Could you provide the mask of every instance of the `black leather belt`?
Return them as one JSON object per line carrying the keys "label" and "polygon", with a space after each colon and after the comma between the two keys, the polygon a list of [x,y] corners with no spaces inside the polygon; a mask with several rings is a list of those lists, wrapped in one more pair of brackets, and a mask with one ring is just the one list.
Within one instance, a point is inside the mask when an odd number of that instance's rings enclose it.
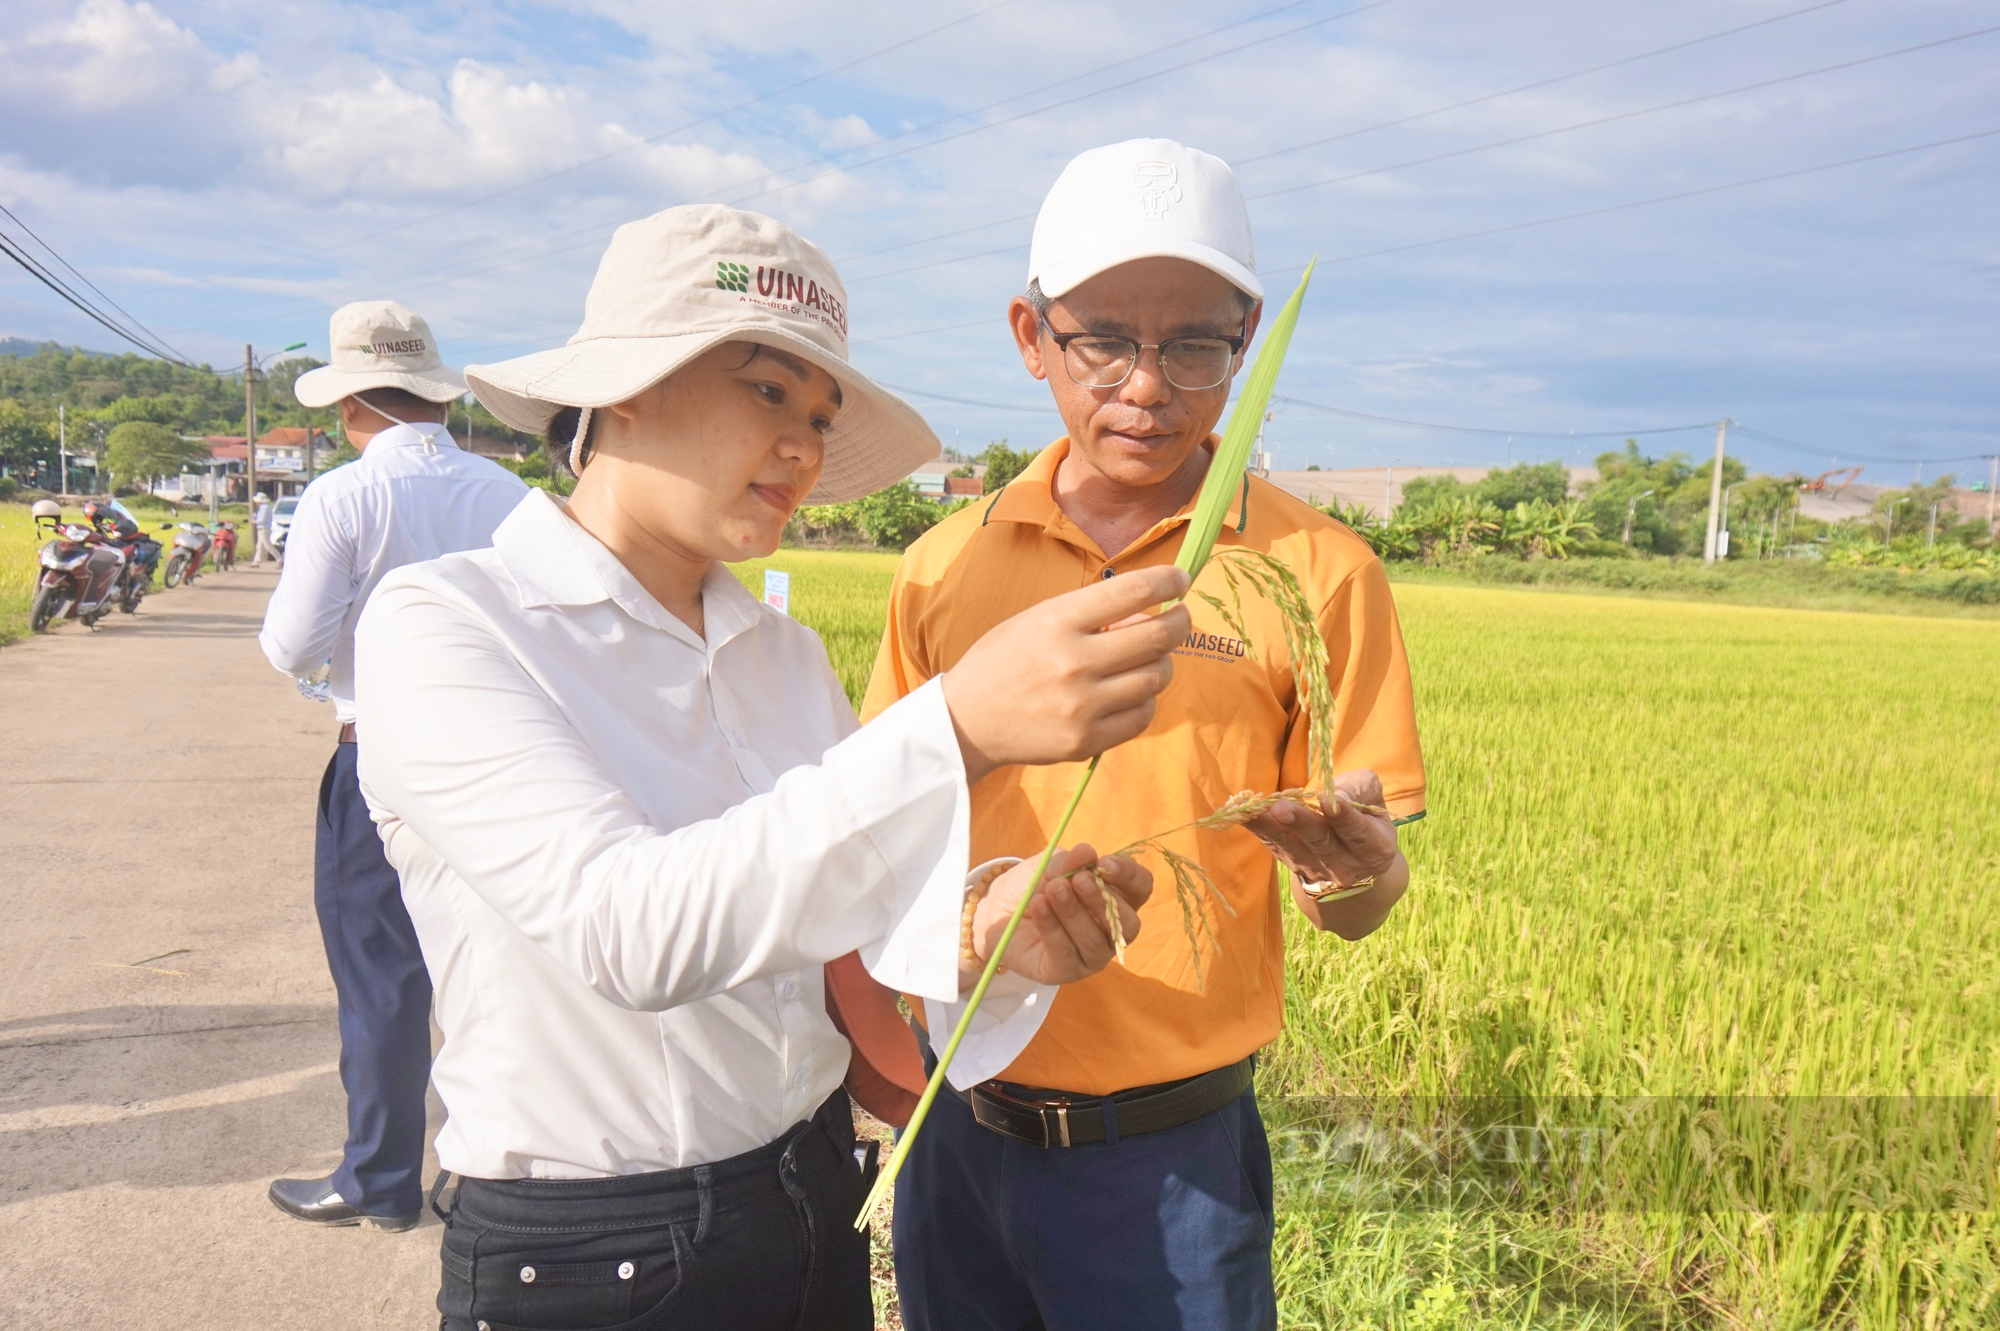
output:
{"label": "black leather belt", "polygon": [[989,1081],[955,1094],[971,1108],[977,1122],[996,1133],[1032,1146],[1051,1148],[1099,1143],[1179,1127],[1224,1107],[1251,1087],[1254,1077],[1254,1055],[1235,1064],[1182,1081],[1118,1092],[1107,1098],[1086,1097]]}

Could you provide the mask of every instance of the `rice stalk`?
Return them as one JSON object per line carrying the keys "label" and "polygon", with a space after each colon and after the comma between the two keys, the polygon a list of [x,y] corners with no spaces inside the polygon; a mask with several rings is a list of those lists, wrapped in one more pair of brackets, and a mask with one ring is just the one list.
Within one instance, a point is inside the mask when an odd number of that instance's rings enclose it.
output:
{"label": "rice stalk", "polygon": [[1309,765],[1317,789],[1332,789],[1332,698],[1327,650],[1310,604],[1295,574],[1283,561],[1267,552],[1232,546],[1216,552],[1209,563],[1222,569],[1231,599],[1227,602],[1207,592],[1196,593],[1234,629],[1250,651],[1256,650],[1241,610],[1241,588],[1245,585],[1266,599],[1279,614],[1286,648],[1298,692],[1307,715]]}

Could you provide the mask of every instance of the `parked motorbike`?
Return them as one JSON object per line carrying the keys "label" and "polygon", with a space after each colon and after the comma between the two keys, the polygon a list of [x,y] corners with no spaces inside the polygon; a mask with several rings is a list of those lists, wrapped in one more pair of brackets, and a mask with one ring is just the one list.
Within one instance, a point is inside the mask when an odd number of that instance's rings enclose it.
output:
{"label": "parked motorbike", "polygon": [[37,555],[42,570],[31,606],[30,623],[32,632],[46,632],[53,622],[73,617],[93,629],[118,596],[128,563],[125,553],[89,524],[63,522],[60,506],[51,500],[38,501],[32,509],[36,532],[50,536]]}
{"label": "parked motorbike", "polygon": [[230,571],[235,561],[237,539],[236,524],[226,520],[218,522],[212,535],[213,543],[212,557],[216,568],[220,571]]}
{"label": "parked motorbike", "polygon": [[116,602],[122,613],[134,613],[146,594],[151,590],[153,574],[158,567],[162,546],[143,531],[137,518],[116,500],[87,502],[83,508],[86,519],[106,543],[120,550],[126,556],[126,566],[120,577]]}
{"label": "parked motorbike", "polygon": [[204,524],[197,522],[183,522],[173,527],[173,553],[168,557],[164,577],[165,585],[172,589],[184,581],[191,584],[199,574],[204,560],[214,543],[212,535]]}

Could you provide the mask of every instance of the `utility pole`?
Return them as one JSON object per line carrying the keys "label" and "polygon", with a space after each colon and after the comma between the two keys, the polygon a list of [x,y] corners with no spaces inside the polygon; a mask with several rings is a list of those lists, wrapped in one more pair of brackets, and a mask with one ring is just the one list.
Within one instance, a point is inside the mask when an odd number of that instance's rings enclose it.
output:
{"label": "utility pole", "polygon": [[1383,512],[1383,521],[1385,525],[1391,520],[1394,510],[1393,500],[1394,480],[1394,462],[1387,467]]}
{"label": "utility pole", "polygon": [[66,405],[59,403],[59,467],[60,471],[59,490],[59,498],[66,499],[68,495],[68,467],[66,443]]}
{"label": "utility pole", "polygon": [[1989,456],[1989,480],[1988,484],[1989,504],[1988,508],[1989,540],[2000,535],[2000,508],[1996,508],[1996,499],[2000,499],[2000,454]]}
{"label": "utility pole", "polygon": [[1931,509],[1927,537],[1927,549],[1934,548],[1939,503],[1934,502]]}
{"label": "utility pole", "polygon": [[1723,484],[1723,466],[1726,443],[1726,428],[1730,422],[1726,418],[1717,424],[1716,451],[1711,484],[1711,499],[1708,517],[1704,550],[1704,563],[1713,563],[1718,557],[1718,541]]}
{"label": "utility pole", "polygon": [[1732,486],[1726,486],[1724,490],[1721,511],[1721,521],[1717,539],[1717,559],[1726,560],[1729,554],[1731,537],[1729,522],[1730,518]]}
{"label": "utility pole", "polygon": [[245,349],[246,456],[245,460],[246,490],[246,506],[251,508],[256,486],[255,476],[256,472],[254,450],[256,438],[256,430],[254,406],[254,383],[255,365],[252,346],[247,343]]}

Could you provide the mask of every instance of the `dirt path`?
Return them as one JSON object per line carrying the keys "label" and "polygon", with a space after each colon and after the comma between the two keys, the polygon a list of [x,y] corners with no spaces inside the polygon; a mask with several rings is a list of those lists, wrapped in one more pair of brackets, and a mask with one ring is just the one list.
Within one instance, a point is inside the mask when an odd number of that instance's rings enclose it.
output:
{"label": "dirt path", "polygon": [[434,1326],[438,1222],[398,1236],[358,1229],[317,1230],[282,1217],[263,1196],[273,1176],[322,1174],[336,1164],[344,1127],[333,997],[311,904],[312,831],[317,784],[334,740],[331,707],[308,703],[266,663],[253,641],[275,573],[245,568],[150,598],[137,617],[111,615],[94,635],[76,624],[0,650],[0,725],[8,766],[0,775],[0,1327],[27,1328],[327,1326],[349,1328]]}

